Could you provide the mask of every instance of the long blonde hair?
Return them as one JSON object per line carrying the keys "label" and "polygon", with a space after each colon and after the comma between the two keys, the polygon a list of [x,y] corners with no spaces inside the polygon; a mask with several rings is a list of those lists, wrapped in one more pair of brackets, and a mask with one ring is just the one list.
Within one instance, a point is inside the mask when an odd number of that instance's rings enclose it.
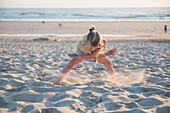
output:
{"label": "long blonde hair", "polygon": [[87,35],[87,40],[91,45],[92,46],[96,47],[101,50],[96,54],[96,59],[95,59],[97,63],[97,57],[100,51],[102,51],[103,54],[104,52],[106,47],[107,41],[104,39],[102,37],[100,33],[101,32],[96,31],[95,28],[96,30],[95,26],[92,25],[89,30],[89,33]]}
{"label": "long blonde hair", "polygon": [[102,38],[101,34],[97,31],[96,31],[94,26],[91,26],[88,33],[87,34],[79,43],[77,47],[78,50],[82,52],[82,53],[88,55],[86,54],[90,54],[93,52],[90,50],[91,46],[98,47],[96,48],[100,49],[103,53],[104,51],[105,50],[107,41],[106,40]]}
{"label": "long blonde hair", "polygon": [[101,49],[105,50],[105,49],[107,42],[105,39],[103,39],[100,33],[101,32],[96,31],[95,28],[96,30],[95,26],[91,26],[89,30],[89,33],[87,35],[87,41],[90,42],[91,46],[97,47]]}

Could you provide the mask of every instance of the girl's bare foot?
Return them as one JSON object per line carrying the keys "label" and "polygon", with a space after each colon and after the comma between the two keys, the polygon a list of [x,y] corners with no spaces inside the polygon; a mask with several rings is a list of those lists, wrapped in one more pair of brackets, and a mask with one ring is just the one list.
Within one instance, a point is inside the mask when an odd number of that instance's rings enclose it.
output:
{"label": "girl's bare foot", "polygon": [[65,83],[62,81],[57,81],[56,84],[59,85],[63,85]]}
{"label": "girl's bare foot", "polygon": [[62,85],[63,83],[63,81],[61,80],[55,80],[52,82],[56,85]]}
{"label": "girl's bare foot", "polygon": [[58,77],[54,77],[52,80],[52,83],[55,85],[62,85],[63,83],[63,81],[58,79],[56,78]]}

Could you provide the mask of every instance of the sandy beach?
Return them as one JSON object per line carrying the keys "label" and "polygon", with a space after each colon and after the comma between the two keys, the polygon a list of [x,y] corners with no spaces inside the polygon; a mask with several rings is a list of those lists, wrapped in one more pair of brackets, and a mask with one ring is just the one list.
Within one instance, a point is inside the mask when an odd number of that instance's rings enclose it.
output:
{"label": "sandy beach", "polygon": [[[170,26],[170,21],[109,21],[65,21],[61,22],[57,21],[51,22],[53,21],[44,21],[45,23],[40,22],[42,21],[35,22],[37,21],[30,22],[32,21],[0,21],[0,34],[86,34],[88,31],[89,26],[94,25],[96,26],[97,30],[101,32],[101,34],[125,35],[136,36],[136,37],[131,40],[133,40],[137,39],[138,41],[142,36],[142,40],[169,40],[170,38],[170,32],[164,33],[164,25]],[[53,40],[55,39],[77,41],[81,39],[81,37],[70,37],[72,38],[64,37],[52,37],[49,36],[44,38],[50,38]],[[119,40],[123,39],[124,40],[131,39],[131,38],[132,37],[127,38],[121,37],[105,37],[103,37],[108,39],[106,40]],[[12,39],[19,39],[23,40],[23,37],[17,37],[13,36],[15,37],[6,37],[6,38],[7,40]],[[34,37],[25,36],[24,38],[30,39],[34,39],[35,37]],[[59,27],[59,23],[62,24],[62,27]],[[0,39],[4,39],[5,37],[0,37]],[[37,38],[42,38],[40,37],[36,37]]]}
{"label": "sandy beach", "polygon": [[109,56],[108,58],[112,63],[115,73],[113,76],[109,76],[104,66],[91,60],[85,60],[74,67],[68,74],[64,80],[66,86],[56,85],[52,84],[53,79],[58,77],[59,73],[70,60],[70,58],[66,55],[70,53],[75,53],[77,44],[81,37],[73,37],[69,38],[59,37],[44,37],[50,40],[45,41],[41,39],[36,41],[34,37],[0,37],[0,112],[5,113],[63,113],[169,113],[170,109],[170,82],[169,78],[170,68],[170,55],[169,51],[170,45],[170,32],[164,33],[164,24],[170,25],[169,21],[148,22],[150,21],[143,22],[139,21],[119,22],[62,22],[62,27],[57,26],[59,22],[45,22],[45,25],[41,22],[28,22],[0,21],[0,34],[86,34],[90,25],[95,25],[97,29],[103,34],[125,35],[142,36],[142,37],[125,38],[121,37],[117,38],[107,37],[108,43],[105,50],[107,51],[113,48],[117,48],[117,52],[115,56]]}

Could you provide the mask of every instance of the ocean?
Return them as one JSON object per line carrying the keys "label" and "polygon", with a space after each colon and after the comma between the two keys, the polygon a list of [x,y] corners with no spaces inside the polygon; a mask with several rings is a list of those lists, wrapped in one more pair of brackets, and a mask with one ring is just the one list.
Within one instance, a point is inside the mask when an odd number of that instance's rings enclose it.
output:
{"label": "ocean", "polygon": [[166,21],[170,21],[170,7],[164,7],[160,8],[0,8],[0,21],[8,21],[12,20],[19,21],[40,21],[44,20],[53,21],[159,21],[161,20]]}

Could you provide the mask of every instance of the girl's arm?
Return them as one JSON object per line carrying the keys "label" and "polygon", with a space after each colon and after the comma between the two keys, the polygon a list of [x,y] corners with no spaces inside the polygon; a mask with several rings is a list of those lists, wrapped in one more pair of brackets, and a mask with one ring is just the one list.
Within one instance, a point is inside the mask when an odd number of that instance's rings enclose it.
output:
{"label": "girl's arm", "polygon": [[[70,58],[83,59],[91,59],[96,58],[97,53],[101,50],[99,49],[95,50],[91,55],[80,55],[72,54],[68,54],[68,56],[72,57]],[[103,54],[99,54],[97,57],[97,58],[101,58],[106,56],[115,55],[116,51],[116,48],[115,48],[111,50],[110,50],[107,52]]]}

